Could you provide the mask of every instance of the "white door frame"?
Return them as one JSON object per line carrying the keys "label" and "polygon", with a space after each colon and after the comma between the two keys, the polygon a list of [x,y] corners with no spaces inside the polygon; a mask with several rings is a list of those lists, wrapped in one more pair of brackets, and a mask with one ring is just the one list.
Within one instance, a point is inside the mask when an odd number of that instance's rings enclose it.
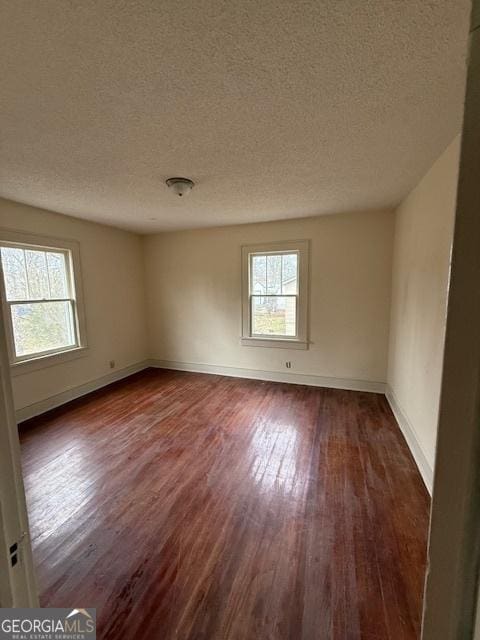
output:
{"label": "white door frame", "polygon": [[[38,597],[32,557],[31,545],[20,458],[20,448],[13,401],[9,363],[3,318],[0,313],[0,607],[38,607]],[[10,548],[15,542],[18,546],[17,563],[12,567]]]}
{"label": "white door frame", "polygon": [[429,550],[429,567],[426,588],[422,640],[466,640],[474,637],[474,629],[480,554],[480,0],[474,0],[472,16],[465,106],[448,306],[446,337],[432,508]]}

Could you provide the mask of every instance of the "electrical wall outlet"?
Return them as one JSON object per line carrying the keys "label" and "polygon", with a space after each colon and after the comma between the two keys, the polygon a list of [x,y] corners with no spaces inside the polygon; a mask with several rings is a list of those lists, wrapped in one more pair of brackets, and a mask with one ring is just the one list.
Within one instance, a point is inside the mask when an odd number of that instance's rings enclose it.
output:
{"label": "electrical wall outlet", "polygon": [[286,367],[286,368],[290,369],[291,367],[291,363],[290,361],[286,361],[285,365]]}
{"label": "electrical wall outlet", "polygon": [[115,367],[115,360],[111,360],[109,363],[110,369],[116,368]]}

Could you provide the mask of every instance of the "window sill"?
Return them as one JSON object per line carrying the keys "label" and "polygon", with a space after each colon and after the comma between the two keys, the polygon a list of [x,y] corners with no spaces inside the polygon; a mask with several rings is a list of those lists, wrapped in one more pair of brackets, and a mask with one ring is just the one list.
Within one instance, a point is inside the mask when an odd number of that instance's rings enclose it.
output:
{"label": "window sill", "polygon": [[12,377],[30,373],[30,372],[46,368],[47,367],[56,365],[76,359],[86,355],[88,350],[86,346],[77,347],[56,353],[38,356],[11,364],[10,367]]}
{"label": "window sill", "polygon": [[287,349],[292,349],[307,350],[309,345],[307,341],[292,339],[271,338],[243,337],[241,337],[241,346],[260,347],[280,348]]}

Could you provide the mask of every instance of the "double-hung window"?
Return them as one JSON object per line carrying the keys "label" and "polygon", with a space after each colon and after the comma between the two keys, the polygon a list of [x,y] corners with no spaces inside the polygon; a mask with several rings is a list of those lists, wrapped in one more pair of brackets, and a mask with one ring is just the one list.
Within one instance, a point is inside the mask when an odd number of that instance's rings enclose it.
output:
{"label": "double-hung window", "polygon": [[308,256],[308,241],[299,241],[248,246],[242,248],[243,288],[242,345],[250,346],[271,346],[306,349],[308,345],[307,334]]}
{"label": "double-hung window", "polygon": [[12,237],[13,232],[0,236],[0,249],[3,280],[3,303],[10,358],[12,365],[78,350],[84,346],[83,325],[79,311],[78,271],[79,267],[77,259],[78,247],[73,243],[53,242],[52,246],[6,240],[5,236]]}

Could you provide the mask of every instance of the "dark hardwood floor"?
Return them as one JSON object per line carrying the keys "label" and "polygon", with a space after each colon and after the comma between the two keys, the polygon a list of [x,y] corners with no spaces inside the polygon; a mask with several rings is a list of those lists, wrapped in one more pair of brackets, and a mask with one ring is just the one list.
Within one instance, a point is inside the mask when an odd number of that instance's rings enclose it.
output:
{"label": "dark hardwood floor", "polygon": [[429,509],[429,498],[384,396],[372,394],[169,371],[150,370],[28,423],[21,430],[24,475],[42,606],[97,607],[99,638],[114,640],[355,640],[412,640],[419,637]]}

